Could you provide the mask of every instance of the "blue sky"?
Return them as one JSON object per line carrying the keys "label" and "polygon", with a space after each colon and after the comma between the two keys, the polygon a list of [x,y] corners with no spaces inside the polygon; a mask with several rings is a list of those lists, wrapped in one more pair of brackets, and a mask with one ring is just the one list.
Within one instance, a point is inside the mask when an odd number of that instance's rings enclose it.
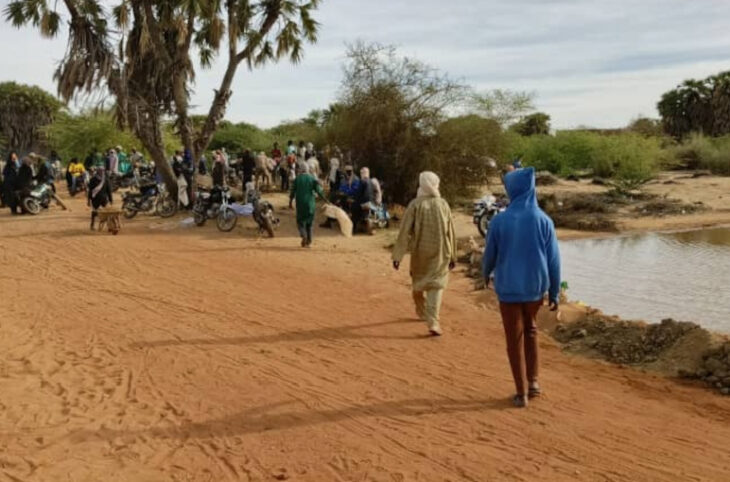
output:
{"label": "blue sky", "polygon": [[[241,68],[234,84],[234,94],[226,117],[270,127],[283,120],[300,118],[312,109],[326,106],[337,96],[346,43],[361,40],[396,45],[401,53],[419,59],[480,90],[502,88],[535,92],[537,108],[551,114],[555,128],[567,128],[579,126],[614,127],[623,126],[639,114],[656,116],[655,105],[661,94],[686,78],[703,77],[730,68],[730,1],[724,0],[461,0],[325,0],[316,16],[322,24],[319,43],[307,47],[303,62],[296,66],[284,63],[251,72]],[[35,84],[55,92],[52,73],[65,48],[65,40],[46,40],[30,29],[17,30],[4,23],[0,27],[0,79]],[[204,112],[225,66],[221,63],[198,74],[192,103]]]}

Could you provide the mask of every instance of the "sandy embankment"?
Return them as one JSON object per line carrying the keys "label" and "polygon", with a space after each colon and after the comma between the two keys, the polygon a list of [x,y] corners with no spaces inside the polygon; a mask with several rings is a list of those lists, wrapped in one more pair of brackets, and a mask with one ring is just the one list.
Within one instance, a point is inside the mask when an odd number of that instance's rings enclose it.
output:
{"label": "sandy embankment", "polygon": [[314,250],[302,251],[297,244],[290,212],[284,215],[284,225],[276,240],[258,239],[247,219],[231,234],[220,233],[213,227],[180,229],[177,223],[143,216],[126,224],[118,237],[88,233],[86,209],[75,199],[70,213],[54,211],[35,218],[0,215],[0,476],[9,480],[103,480],[136,481],[185,480],[420,481],[585,480],[635,481],[726,480],[730,469],[730,398],[660,377],[563,354],[553,340],[542,337],[542,381],[547,395],[524,412],[510,408],[511,382],[494,298],[488,293],[473,293],[470,282],[457,274],[444,301],[443,318],[446,337],[427,339],[422,324],[413,320],[406,272],[392,272],[382,237],[347,240],[319,231]]}

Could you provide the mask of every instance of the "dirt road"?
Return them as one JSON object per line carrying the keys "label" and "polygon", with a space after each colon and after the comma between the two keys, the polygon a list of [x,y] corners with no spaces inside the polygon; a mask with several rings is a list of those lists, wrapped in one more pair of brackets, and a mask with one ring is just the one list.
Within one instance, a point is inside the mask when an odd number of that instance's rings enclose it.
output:
{"label": "dirt road", "polygon": [[0,215],[0,481],[170,481],[277,480],[310,481],[724,481],[730,473],[730,399],[693,386],[562,354],[546,336],[542,341],[542,383],[547,395],[524,411],[510,408],[511,383],[499,321],[491,294],[473,295],[469,282],[455,275],[443,308],[444,338],[425,338],[426,327],[413,319],[406,272],[392,272],[382,238],[342,239],[320,231],[312,251],[298,249],[289,214],[277,240],[259,239],[247,219],[231,234],[218,233],[213,225],[198,229],[143,216],[125,224],[119,237],[89,233],[85,208],[74,199],[71,212],[52,211],[35,217]]}

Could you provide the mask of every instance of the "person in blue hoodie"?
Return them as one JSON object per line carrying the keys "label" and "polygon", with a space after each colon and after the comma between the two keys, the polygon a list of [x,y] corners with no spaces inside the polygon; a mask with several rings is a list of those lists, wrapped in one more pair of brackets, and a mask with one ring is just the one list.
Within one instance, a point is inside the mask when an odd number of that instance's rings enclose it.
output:
{"label": "person in blue hoodie", "polygon": [[495,216],[490,223],[482,269],[488,286],[493,270],[495,287],[499,302],[506,338],[508,356],[516,390],[513,402],[516,407],[527,407],[528,398],[538,397],[541,393],[538,381],[538,349],[536,316],[547,292],[551,311],[557,310],[560,284],[560,255],[553,221],[538,206],[535,189],[535,176],[533,167],[509,172],[503,179],[510,203],[506,211]]}

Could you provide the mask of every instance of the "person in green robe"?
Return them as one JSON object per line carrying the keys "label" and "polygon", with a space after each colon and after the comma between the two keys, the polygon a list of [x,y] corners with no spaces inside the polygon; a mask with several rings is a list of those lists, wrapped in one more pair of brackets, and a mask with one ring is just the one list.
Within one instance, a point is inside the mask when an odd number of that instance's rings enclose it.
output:
{"label": "person in green robe", "polygon": [[297,166],[299,173],[293,183],[290,194],[290,200],[289,207],[292,208],[292,202],[296,200],[296,218],[299,231],[302,239],[301,244],[302,247],[311,247],[312,241],[312,228],[314,221],[316,207],[315,198],[315,194],[326,202],[322,188],[319,182],[308,171],[306,163],[302,163]]}

